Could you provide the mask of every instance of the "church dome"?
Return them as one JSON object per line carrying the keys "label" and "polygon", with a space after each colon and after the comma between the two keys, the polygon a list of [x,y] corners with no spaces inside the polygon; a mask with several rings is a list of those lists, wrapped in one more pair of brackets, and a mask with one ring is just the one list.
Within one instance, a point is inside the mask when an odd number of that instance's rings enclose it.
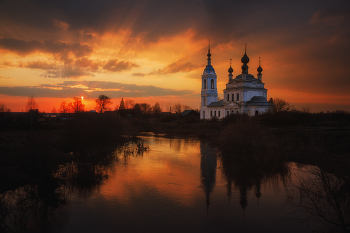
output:
{"label": "church dome", "polygon": [[248,67],[247,64],[243,64],[241,68],[243,69],[241,70],[245,70],[249,68]]}
{"label": "church dome", "polygon": [[230,69],[229,67],[228,71],[230,73],[234,72],[233,71],[232,67],[230,65]]}
{"label": "church dome", "polygon": [[263,70],[259,64],[259,68],[258,66],[257,70],[260,74]]}
{"label": "church dome", "polygon": [[209,65],[208,64],[204,70],[203,74],[209,73],[207,74],[211,73],[215,73],[215,71],[213,67],[214,66]]}
{"label": "church dome", "polygon": [[245,53],[243,57],[241,58],[241,62],[244,63],[249,63],[249,58],[246,53]]}

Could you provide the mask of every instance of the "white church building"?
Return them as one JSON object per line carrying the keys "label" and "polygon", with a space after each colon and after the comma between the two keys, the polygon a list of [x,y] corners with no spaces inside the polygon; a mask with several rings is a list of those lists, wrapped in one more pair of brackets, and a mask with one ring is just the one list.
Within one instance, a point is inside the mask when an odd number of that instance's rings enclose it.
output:
{"label": "white church building", "polygon": [[261,114],[270,110],[271,105],[267,100],[267,89],[264,88],[264,84],[262,81],[262,69],[259,64],[257,78],[248,73],[248,68],[249,58],[246,53],[246,49],[241,61],[243,63],[242,68],[242,73],[233,78],[232,74],[233,70],[230,63],[230,68],[228,69],[229,75],[228,83],[226,85],[226,89],[223,90],[224,98],[218,101],[217,82],[217,76],[211,62],[210,45],[209,47],[207,57],[208,63],[204,70],[202,77],[201,100],[200,119],[209,119],[213,117],[223,118],[230,114],[247,114],[250,116]]}

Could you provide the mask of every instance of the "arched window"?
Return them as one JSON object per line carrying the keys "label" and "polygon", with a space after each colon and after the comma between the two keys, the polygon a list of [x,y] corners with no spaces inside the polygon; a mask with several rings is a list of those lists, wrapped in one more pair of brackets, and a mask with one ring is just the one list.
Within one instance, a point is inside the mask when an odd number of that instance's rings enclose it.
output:
{"label": "arched window", "polygon": [[207,84],[206,83],[206,79],[204,79],[203,82],[203,89],[206,89]]}
{"label": "arched window", "polygon": [[205,104],[206,100],[204,96],[203,99],[203,105],[206,105],[206,102]]}
{"label": "arched window", "polygon": [[214,81],[215,80],[211,79],[211,89],[214,89]]}

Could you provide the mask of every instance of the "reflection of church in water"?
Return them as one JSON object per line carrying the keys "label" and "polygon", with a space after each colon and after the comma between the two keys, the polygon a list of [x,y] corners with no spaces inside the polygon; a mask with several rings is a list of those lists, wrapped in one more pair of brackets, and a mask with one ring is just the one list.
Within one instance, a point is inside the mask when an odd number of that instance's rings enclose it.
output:
{"label": "reflection of church in water", "polygon": [[[259,199],[261,195],[261,183],[263,179],[263,174],[259,173],[256,169],[240,165],[242,164],[233,163],[226,161],[222,161],[222,171],[227,182],[226,186],[227,188],[227,194],[230,200],[232,198],[232,189],[238,189],[239,191],[240,204],[243,210],[245,209],[248,203],[248,199],[247,197],[250,190],[254,189],[255,196]],[[215,188],[216,180],[217,158],[215,149],[209,146],[205,143],[201,142],[200,144],[201,160],[200,169],[201,183],[201,187],[206,196],[206,204],[208,208],[210,204],[210,196],[214,189]]]}

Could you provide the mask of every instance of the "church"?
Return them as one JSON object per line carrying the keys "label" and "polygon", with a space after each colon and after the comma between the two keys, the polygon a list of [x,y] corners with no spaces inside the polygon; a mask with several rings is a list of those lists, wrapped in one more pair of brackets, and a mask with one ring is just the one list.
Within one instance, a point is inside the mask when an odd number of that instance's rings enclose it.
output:
{"label": "church", "polygon": [[250,116],[254,116],[268,111],[271,109],[271,105],[267,100],[267,89],[264,88],[264,84],[262,81],[262,70],[259,59],[259,64],[257,78],[248,73],[248,68],[249,58],[246,53],[246,47],[245,49],[245,53],[241,59],[242,64],[242,73],[233,78],[233,70],[230,63],[230,67],[228,70],[228,82],[226,85],[226,89],[223,90],[224,95],[222,99],[218,101],[217,82],[217,76],[213,67],[211,64],[211,60],[210,45],[209,46],[207,57],[207,65],[204,70],[202,77],[200,119],[209,119],[213,117],[222,118],[230,114],[247,114]]}

